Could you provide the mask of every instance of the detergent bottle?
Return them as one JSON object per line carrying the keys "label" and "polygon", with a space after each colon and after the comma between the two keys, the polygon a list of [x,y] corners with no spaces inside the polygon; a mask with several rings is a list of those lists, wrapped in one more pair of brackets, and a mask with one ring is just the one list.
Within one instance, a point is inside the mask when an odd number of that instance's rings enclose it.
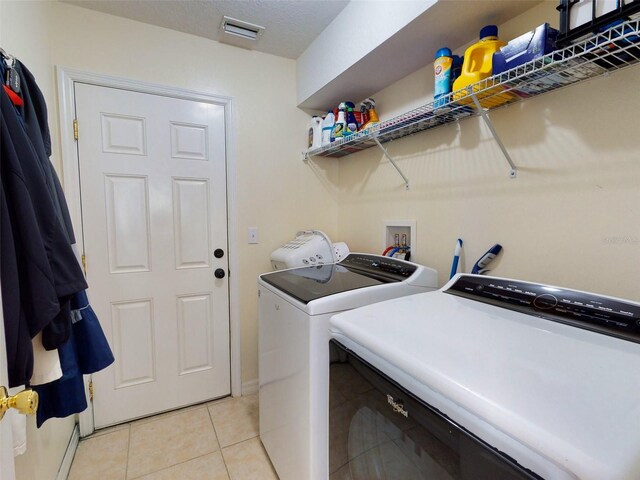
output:
{"label": "detergent bottle", "polygon": [[434,86],[434,109],[438,111],[447,111],[451,109],[447,104],[447,96],[452,90],[452,81],[451,81],[453,65],[453,58],[451,50],[445,47],[438,50],[435,55],[434,68],[435,77]]}
{"label": "detergent bottle", "polygon": [[318,116],[313,116],[311,120],[309,125],[308,136],[308,150],[314,150],[321,147],[322,125],[323,119]]}
{"label": "detergent bottle", "polygon": [[[453,85],[453,91],[463,90],[454,94],[454,100],[461,104],[472,104],[472,99],[468,97],[468,91],[463,89],[492,75],[492,64],[493,54],[508,43],[498,39],[498,28],[494,25],[487,25],[480,30],[480,40],[466,49],[460,76],[456,79]],[[513,98],[512,94],[506,93],[498,94],[503,90],[497,87],[483,92],[478,95],[478,99],[484,108],[488,108],[502,104]],[[474,93],[482,90],[491,84],[483,84],[473,87]]]}
{"label": "detergent bottle", "polygon": [[335,117],[332,111],[330,109],[327,113],[322,123],[322,127],[321,146],[327,145],[333,141],[332,133],[335,123]]}
{"label": "detergent bottle", "polygon": [[347,110],[346,121],[346,127],[344,135],[346,136],[351,135],[357,132],[358,128],[357,121],[352,108],[348,106]]}
{"label": "detergent bottle", "polygon": [[343,138],[345,131],[346,127],[345,110],[346,106],[345,106],[344,102],[339,104],[338,111],[338,117],[335,122],[334,127],[332,133],[335,140]]}

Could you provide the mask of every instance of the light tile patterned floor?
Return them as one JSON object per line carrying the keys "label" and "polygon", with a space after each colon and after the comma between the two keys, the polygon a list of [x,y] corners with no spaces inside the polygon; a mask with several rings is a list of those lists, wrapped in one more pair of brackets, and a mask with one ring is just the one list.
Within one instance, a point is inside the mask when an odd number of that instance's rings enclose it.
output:
{"label": "light tile patterned floor", "polygon": [[257,394],[235,398],[230,398],[167,413],[99,431],[79,443],[68,480],[131,480],[135,479],[154,480],[277,480],[277,476],[259,439],[258,408]]}

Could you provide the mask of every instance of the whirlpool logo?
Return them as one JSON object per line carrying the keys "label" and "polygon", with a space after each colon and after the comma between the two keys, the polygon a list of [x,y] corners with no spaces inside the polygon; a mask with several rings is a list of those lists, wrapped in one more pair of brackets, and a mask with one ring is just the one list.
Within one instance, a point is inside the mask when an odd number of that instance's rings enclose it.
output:
{"label": "whirlpool logo", "polygon": [[387,395],[387,402],[392,406],[394,411],[401,414],[405,417],[408,418],[408,412],[404,409],[404,405],[402,403],[396,402],[392,396],[391,395]]}

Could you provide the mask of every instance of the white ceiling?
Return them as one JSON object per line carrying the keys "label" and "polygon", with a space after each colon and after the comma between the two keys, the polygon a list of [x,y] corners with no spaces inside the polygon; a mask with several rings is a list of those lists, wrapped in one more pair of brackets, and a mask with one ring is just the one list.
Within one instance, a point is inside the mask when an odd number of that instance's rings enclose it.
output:
{"label": "white ceiling", "polygon": [[[344,9],[350,0],[59,0],[69,4],[238,46],[296,60],[307,48]],[[363,57],[354,58],[350,67],[329,77],[316,92],[305,98],[299,98],[299,107],[313,112],[326,109],[328,105],[334,105],[345,98],[362,99],[376,92],[433,61],[433,53],[444,44],[454,49],[471,41],[482,26],[490,23],[501,24],[544,0],[438,0],[434,2],[423,0],[352,0],[367,9],[373,8],[377,2],[397,2],[398,8],[408,1],[430,3],[430,7],[395,34]],[[256,43],[223,34],[220,29],[223,15],[267,28]],[[323,52],[330,63],[335,55],[350,54],[348,38],[376,25],[366,25],[354,12],[353,4],[348,11],[353,17],[342,42],[338,40]]]}
{"label": "white ceiling", "polygon": [[349,0],[63,0],[64,2],[93,10],[223,42],[219,28],[223,17],[227,16],[267,28],[252,49],[296,60],[307,47],[343,9]]}

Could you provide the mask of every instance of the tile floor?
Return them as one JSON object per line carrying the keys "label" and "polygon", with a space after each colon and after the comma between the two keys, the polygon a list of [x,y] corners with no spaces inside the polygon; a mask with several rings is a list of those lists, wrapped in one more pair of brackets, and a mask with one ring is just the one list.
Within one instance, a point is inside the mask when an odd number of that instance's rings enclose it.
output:
{"label": "tile floor", "polygon": [[73,480],[130,480],[134,479],[155,480],[277,480],[277,476],[259,439],[258,408],[257,394],[235,398],[229,398],[168,413],[101,430],[81,441],[78,447],[68,479]]}

